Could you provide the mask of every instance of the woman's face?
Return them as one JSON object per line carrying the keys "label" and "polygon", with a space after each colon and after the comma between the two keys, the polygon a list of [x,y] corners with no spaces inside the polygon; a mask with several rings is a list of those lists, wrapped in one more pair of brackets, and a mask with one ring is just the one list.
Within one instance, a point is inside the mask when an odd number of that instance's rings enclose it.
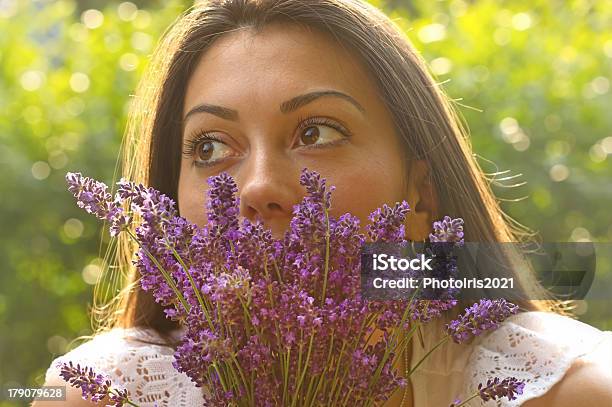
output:
{"label": "woman's face", "polygon": [[358,61],[348,52],[321,33],[294,26],[273,24],[256,34],[248,28],[221,36],[203,55],[188,84],[184,102],[183,147],[178,196],[181,215],[200,226],[206,222],[205,203],[208,177],[226,171],[236,180],[240,202],[240,215],[251,220],[261,219],[276,237],[281,237],[289,224],[293,206],[300,202],[305,193],[298,180],[303,167],[314,170],[328,180],[326,185],[335,185],[330,213],[335,217],[349,211],[366,223],[369,214],[384,203],[393,204],[404,199],[404,165],[402,148],[389,112],[378,95],[374,84]]}

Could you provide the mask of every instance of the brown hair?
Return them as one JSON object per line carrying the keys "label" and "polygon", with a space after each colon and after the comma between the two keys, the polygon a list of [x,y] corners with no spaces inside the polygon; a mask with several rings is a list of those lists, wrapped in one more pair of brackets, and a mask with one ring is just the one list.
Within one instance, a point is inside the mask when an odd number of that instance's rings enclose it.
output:
{"label": "brown hair", "polygon": [[[503,213],[489,186],[490,181],[481,169],[472,154],[467,132],[448,98],[432,78],[425,63],[402,31],[382,12],[366,2],[354,0],[211,0],[198,3],[184,13],[165,34],[158,45],[146,74],[140,82],[132,105],[123,145],[123,160],[122,175],[131,180],[149,185],[177,200],[181,148],[182,112],[187,83],[202,54],[218,38],[226,33],[243,28],[261,30],[265,25],[275,22],[298,24],[321,31],[355,54],[367,68],[395,122],[396,129],[406,148],[406,160],[410,157],[427,160],[440,204],[440,213],[464,218],[466,227],[466,241],[487,242],[512,242],[524,236],[524,230]],[[163,337],[178,326],[164,317],[162,308],[138,284],[138,273],[131,264],[135,248],[126,238],[120,236],[111,246],[107,259],[114,262],[110,286],[121,285],[123,290],[111,300],[101,298],[103,305],[94,304],[99,330],[116,326],[125,327],[141,326],[156,329]],[[524,310],[543,310],[568,314],[569,302],[556,301],[542,291],[533,274],[514,268],[515,278],[529,294],[514,301]]]}

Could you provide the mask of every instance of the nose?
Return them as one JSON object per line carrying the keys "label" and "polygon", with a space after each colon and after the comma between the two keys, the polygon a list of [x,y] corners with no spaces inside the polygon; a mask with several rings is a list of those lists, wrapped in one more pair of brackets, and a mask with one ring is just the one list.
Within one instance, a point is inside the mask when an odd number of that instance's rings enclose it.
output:
{"label": "nose", "polygon": [[240,178],[237,182],[239,191],[240,205],[240,215],[253,222],[260,220],[266,227],[271,229],[274,237],[280,237],[288,226],[292,215],[293,206],[298,203],[302,195],[299,183],[299,171],[282,152],[261,151],[252,153],[246,164],[241,170]]}

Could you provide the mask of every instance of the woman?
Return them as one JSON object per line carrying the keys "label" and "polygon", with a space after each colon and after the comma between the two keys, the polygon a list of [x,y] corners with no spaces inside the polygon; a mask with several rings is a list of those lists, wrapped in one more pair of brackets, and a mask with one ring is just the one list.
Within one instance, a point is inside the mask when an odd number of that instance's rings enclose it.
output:
{"label": "woman", "polygon": [[[468,140],[448,100],[429,75],[426,66],[400,30],[382,12],[359,0],[214,0],[201,3],[184,15],[165,36],[138,90],[124,146],[124,177],[151,185],[177,200],[182,217],[203,225],[205,178],[226,170],[238,183],[242,217],[262,220],[278,238],[289,224],[292,206],[300,201],[304,192],[298,182],[301,167],[315,169],[337,187],[333,197],[332,215],[351,212],[365,222],[368,214],[377,207],[405,199],[412,209],[407,220],[409,239],[426,240],[433,220],[446,214],[465,219],[467,242],[509,242],[517,239],[472,156]],[[498,372],[521,377],[527,382],[523,396],[501,405],[535,407],[549,406],[612,405],[612,375],[610,371],[612,335],[562,315],[565,309],[544,295],[532,275],[523,271],[514,276],[523,288],[523,297],[510,299],[524,311],[510,318],[499,330],[469,345],[446,344],[413,375],[406,392],[397,391],[386,406],[443,406],[473,390],[478,381]],[[135,271],[129,270],[129,283],[104,320],[108,329],[66,355],[65,359],[98,367],[129,389],[133,399],[141,405],[191,406],[201,404],[199,390],[172,368],[172,345],[180,334],[180,327],[165,318],[162,309],[138,286]],[[399,370],[411,365],[434,343],[439,326],[427,325],[422,344],[413,342]],[[117,248],[118,264],[127,268],[133,253],[127,242],[119,241]],[[80,399],[80,391],[69,388],[68,406],[91,405]],[[52,365],[47,373],[47,384],[64,385]]]}

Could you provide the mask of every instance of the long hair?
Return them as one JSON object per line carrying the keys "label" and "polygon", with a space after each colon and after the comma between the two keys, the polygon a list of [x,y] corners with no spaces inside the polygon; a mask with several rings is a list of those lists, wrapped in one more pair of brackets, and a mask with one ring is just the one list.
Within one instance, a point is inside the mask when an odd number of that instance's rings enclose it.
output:
{"label": "long hair", "polygon": [[[393,119],[397,133],[403,142],[405,159],[422,159],[427,161],[439,201],[439,213],[465,219],[465,240],[475,242],[514,242],[520,240],[524,231],[502,211],[490,188],[490,181],[480,168],[472,153],[467,131],[449,98],[436,83],[422,58],[399,27],[381,11],[366,2],[358,0],[211,0],[197,3],[179,17],[158,43],[147,71],[140,82],[133,100],[122,147],[122,177],[154,187],[178,202],[182,125],[181,120],[186,86],[202,54],[221,36],[243,28],[260,30],[270,23],[279,22],[302,25],[320,31],[354,54],[367,69]],[[107,257],[112,284],[122,287],[119,294],[112,293],[108,283],[104,285],[107,295],[95,302],[93,315],[99,331],[114,327],[152,327],[164,337],[179,326],[165,317],[162,307],[154,301],[151,294],[142,290],[138,282],[139,274],[131,263],[136,247],[121,235],[111,243]],[[513,299],[523,310],[553,311],[570,316],[568,302],[557,301],[544,291],[528,268],[513,267],[514,277],[524,291],[524,297]]]}

